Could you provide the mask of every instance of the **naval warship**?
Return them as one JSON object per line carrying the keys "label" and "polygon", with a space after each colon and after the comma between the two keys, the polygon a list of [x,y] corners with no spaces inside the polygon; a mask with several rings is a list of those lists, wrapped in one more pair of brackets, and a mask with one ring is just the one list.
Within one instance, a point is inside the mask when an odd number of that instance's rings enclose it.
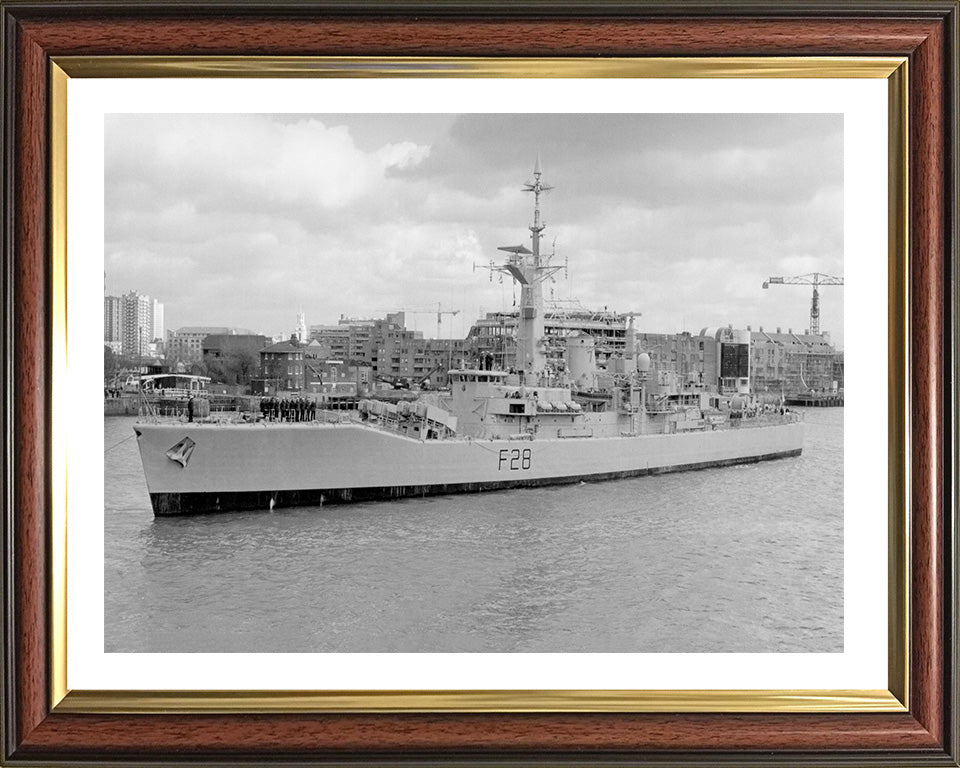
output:
{"label": "naval warship", "polygon": [[134,426],[154,514],[160,516],[372,500],[574,483],[756,462],[801,455],[804,425],[798,412],[756,401],[749,389],[750,333],[726,327],[701,331],[700,369],[695,377],[657,369],[637,344],[631,316],[622,354],[600,361],[593,336],[579,332],[566,337],[562,363],[548,357],[544,323],[543,284],[562,268],[541,254],[541,197],[547,189],[538,157],[532,182],[523,185],[535,203],[529,245],[503,246],[504,261],[492,261],[487,269],[513,279],[520,287],[514,366],[498,371],[486,364],[449,371],[450,392],[424,394],[414,402],[391,403],[373,399],[362,400],[350,418],[328,422],[321,409],[314,420],[294,423],[264,419],[251,422],[141,420]]}

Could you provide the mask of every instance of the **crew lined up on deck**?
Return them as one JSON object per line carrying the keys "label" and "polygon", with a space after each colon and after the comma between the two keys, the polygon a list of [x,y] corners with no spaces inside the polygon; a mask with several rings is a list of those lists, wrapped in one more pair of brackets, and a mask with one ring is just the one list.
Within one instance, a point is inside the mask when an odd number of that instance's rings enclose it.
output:
{"label": "crew lined up on deck", "polygon": [[302,398],[264,398],[259,402],[262,419],[273,421],[296,422],[313,421],[316,417],[316,405],[315,401]]}

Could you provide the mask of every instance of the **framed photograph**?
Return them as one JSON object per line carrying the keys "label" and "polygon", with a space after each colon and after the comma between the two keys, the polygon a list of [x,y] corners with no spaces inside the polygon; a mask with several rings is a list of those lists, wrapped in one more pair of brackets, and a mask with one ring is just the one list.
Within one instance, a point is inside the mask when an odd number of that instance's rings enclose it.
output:
{"label": "framed photograph", "polygon": [[5,505],[3,763],[12,765],[158,763],[795,764],[958,765],[956,602],[957,3],[863,4],[404,4],[82,3],[3,2]]}

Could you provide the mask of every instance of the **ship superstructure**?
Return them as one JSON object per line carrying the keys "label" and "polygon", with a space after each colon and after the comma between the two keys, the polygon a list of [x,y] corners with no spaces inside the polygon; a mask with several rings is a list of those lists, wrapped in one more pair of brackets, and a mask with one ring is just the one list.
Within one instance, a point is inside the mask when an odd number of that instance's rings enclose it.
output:
{"label": "ship superstructure", "polygon": [[804,428],[798,414],[757,402],[749,393],[749,332],[725,328],[704,333],[703,368],[696,380],[653,368],[649,354],[638,349],[631,315],[622,356],[606,357],[600,366],[594,338],[585,332],[565,336],[562,361],[548,353],[542,284],[563,268],[542,253],[541,195],[547,190],[538,156],[532,182],[523,185],[535,202],[530,245],[502,246],[507,259],[488,268],[515,281],[521,287],[514,365],[496,371],[488,363],[449,371],[450,392],[425,394],[414,402],[361,401],[355,414],[330,418],[320,410],[315,420],[292,423],[262,418],[254,423],[143,422],[135,427],[154,513],[164,515],[340,502],[567,483],[742,463],[800,455]]}

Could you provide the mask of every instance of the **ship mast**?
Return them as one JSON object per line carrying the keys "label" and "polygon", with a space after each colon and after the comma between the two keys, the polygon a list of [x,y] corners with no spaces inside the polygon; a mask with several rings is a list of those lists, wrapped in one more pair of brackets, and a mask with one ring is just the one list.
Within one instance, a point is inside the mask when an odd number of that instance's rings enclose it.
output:
{"label": "ship mast", "polygon": [[546,368],[547,359],[544,345],[545,325],[542,283],[564,267],[550,265],[549,260],[541,257],[540,248],[542,233],[545,228],[540,216],[540,195],[554,187],[543,183],[540,158],[538,153],[534,169],[534,181],[525,183],[523,191],[534,193],[534,220],[530,226],[532,250],[523,245],[513,246],[502,246],[497,249],[511,254],[503,264],[490,263],[488,270],[510,275],[521,287],[521,298],[518,317],[516,367],[525,383],[535,385],[540,383]]}

